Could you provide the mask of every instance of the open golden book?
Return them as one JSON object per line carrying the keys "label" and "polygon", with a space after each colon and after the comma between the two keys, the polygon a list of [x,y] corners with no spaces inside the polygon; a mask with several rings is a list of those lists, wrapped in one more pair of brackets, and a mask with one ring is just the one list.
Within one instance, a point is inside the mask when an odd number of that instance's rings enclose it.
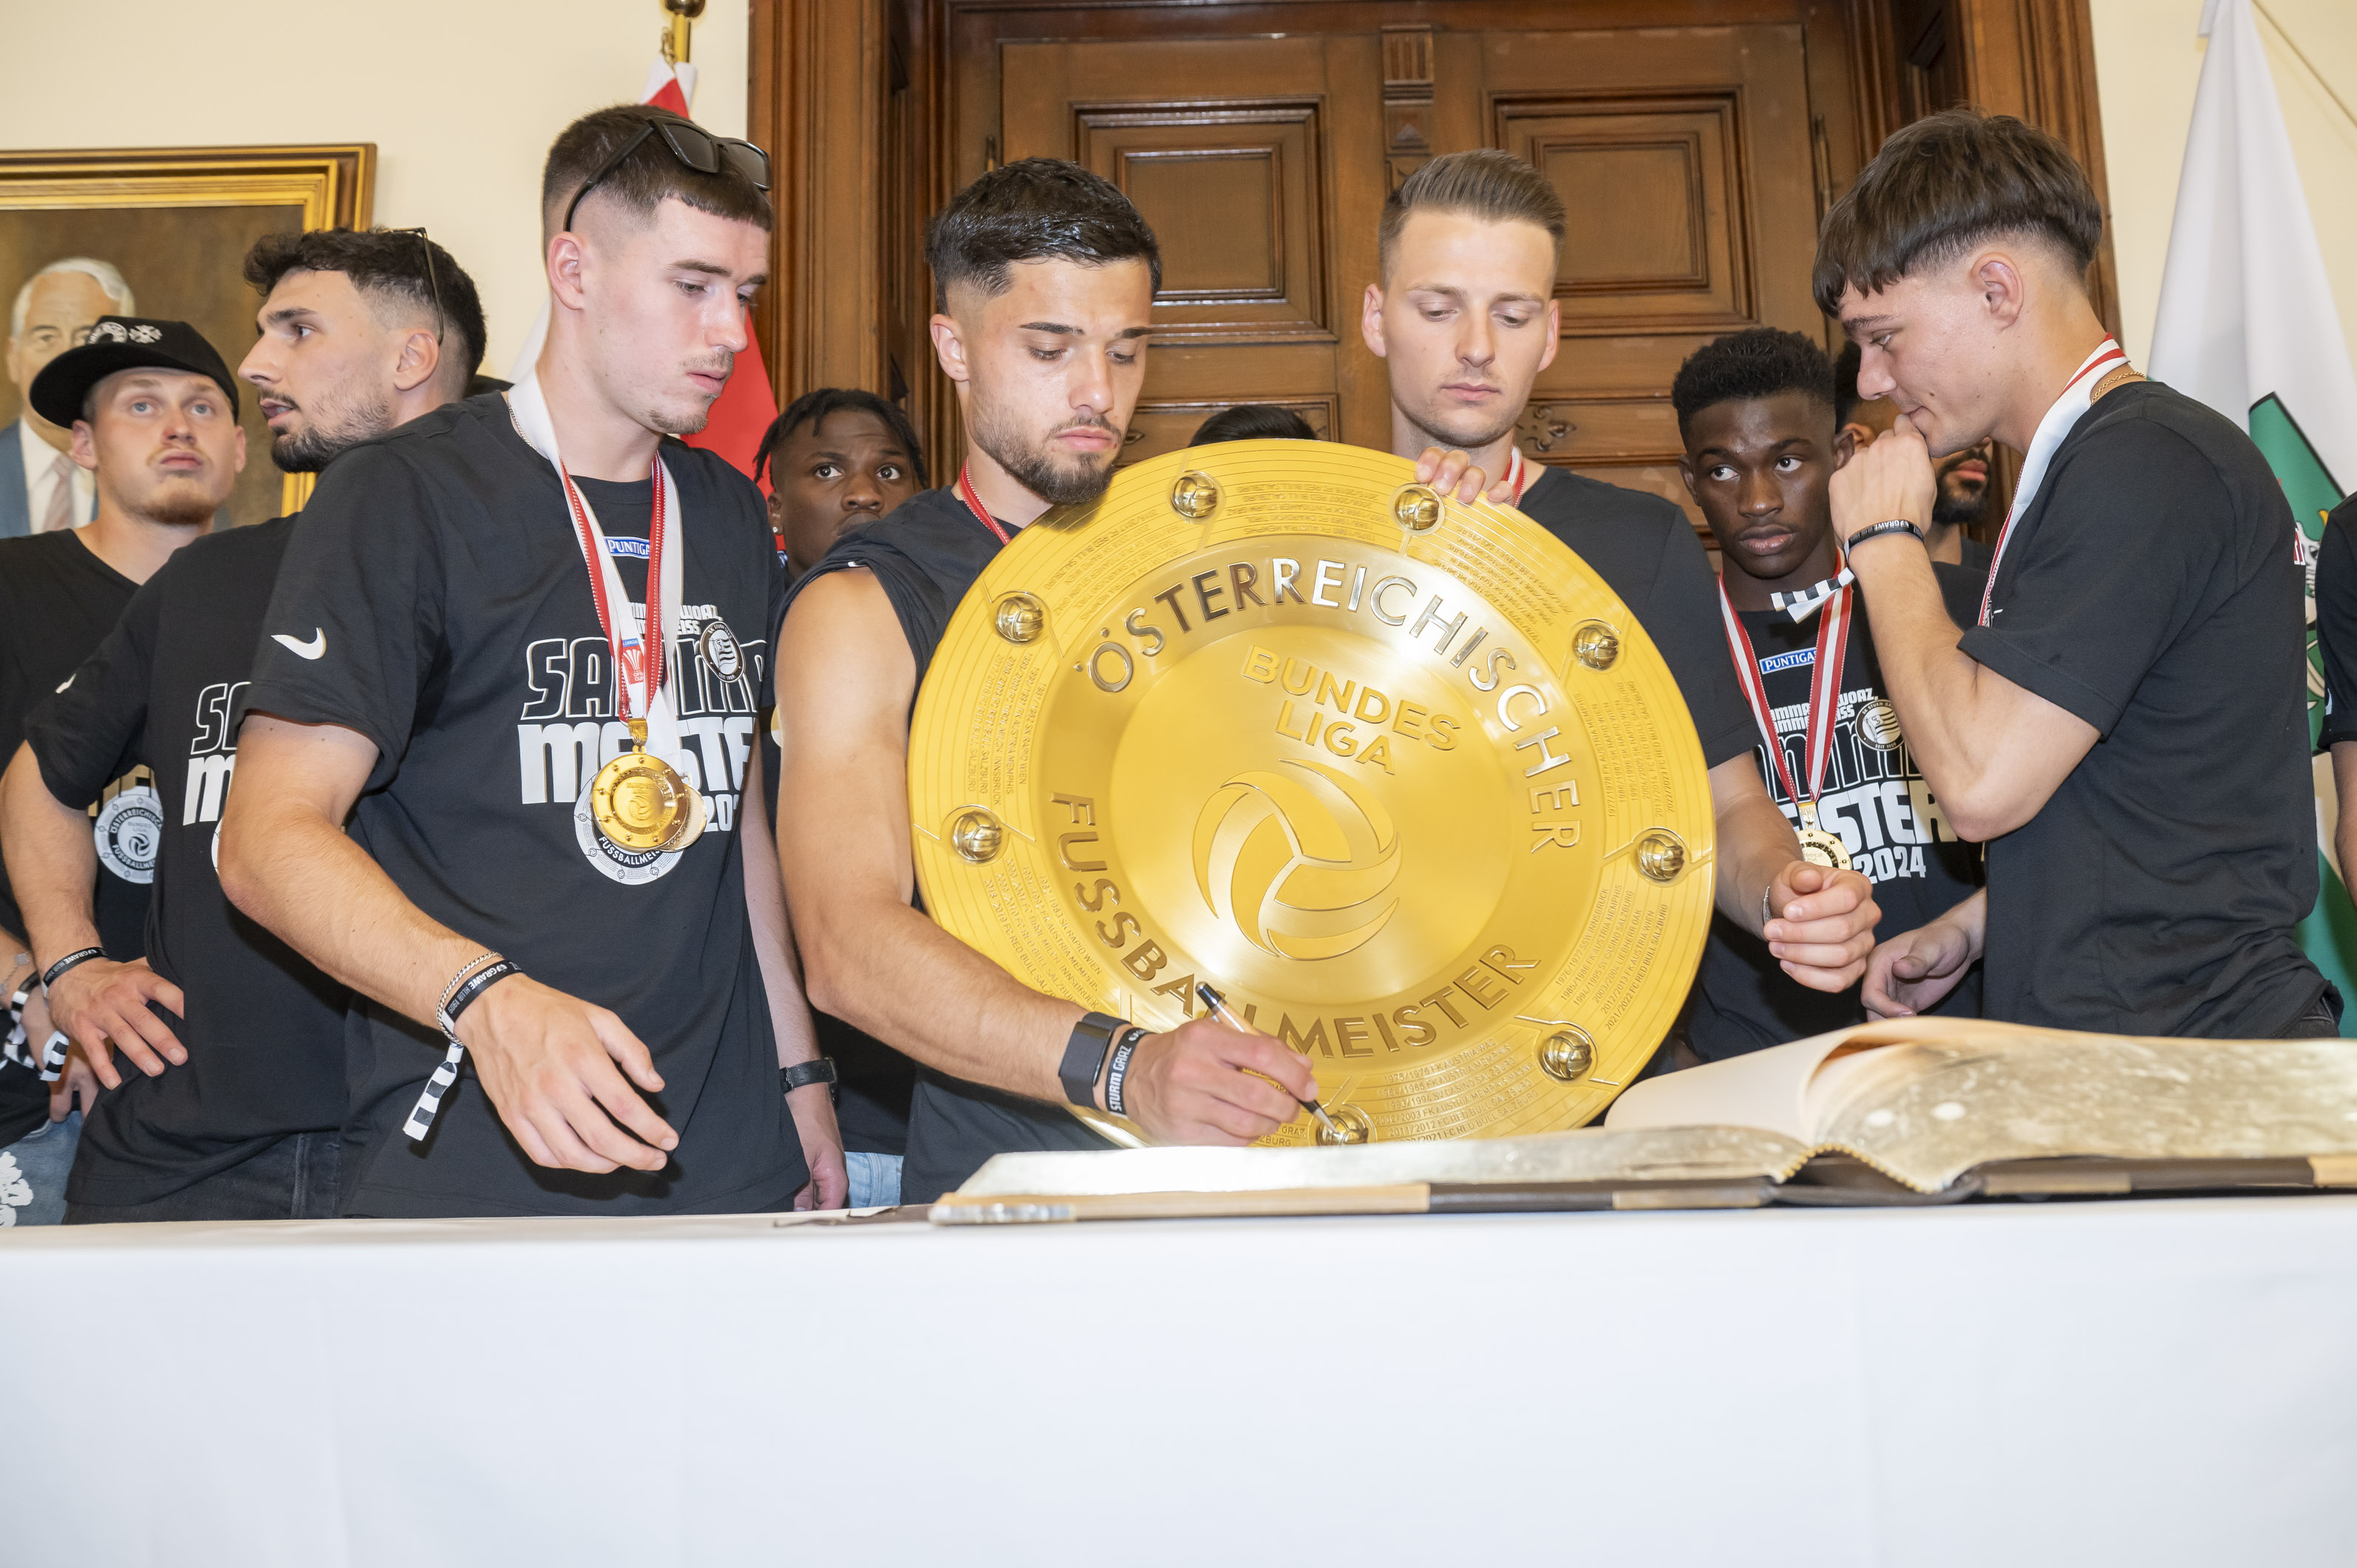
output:
{"label": "open golden book", "polygon": [[2214,1041],[2091,1035],[1978,1021],[1916,1018],[1866,1025],[1641,1082],[1620,1096],[1600,1127],[1514,1139],[1281,1149],[1183,1148],[1000,1155],[931,1211],[943,1224],[1190,1216],[1949,1202],[1974,1197],[2357,1187],[2357,1041]]}

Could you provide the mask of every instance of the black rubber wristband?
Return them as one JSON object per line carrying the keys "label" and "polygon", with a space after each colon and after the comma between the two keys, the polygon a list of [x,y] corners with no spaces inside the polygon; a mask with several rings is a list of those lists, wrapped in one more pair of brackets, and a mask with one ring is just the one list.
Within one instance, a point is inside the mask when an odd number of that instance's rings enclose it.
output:
{"label": "black rubber wristband", "polygon": [[1073,1026],[1059,1070],[1059,1077],[1071,1104],[1093,1110],[1095,1104],[1095,1085],[1116,1037],[1127,1026],[1126,1020],[1091,1011]]}
{"label": "black rubber wristband", "polygon": [[92,946],[66,955],[50,966],[42,975],[41,983],[45,990],[65,973],[85,962],[105,957],[103,948]]}
{"label": "black rubber wristband", "polygon": [[1904,519],[1890,519],[1864,527],[1848,536],[1843,547],[1846,553],[1868,540],[1887,534],[1903,532],[1913,535],[1920,543],[1925,542],[1924,531],[1911,521]]}
{"label": "black rubber wristband", "polygon": [[822,1057],[810,1061],[791,1065],[780,1069],[782,1092],[789,1092],[815,1084],[828,1084],[833,1099],[834,1088],[839,1084],[839,1076],[836,1066],[831,1058]]}
{"label": "black rubber wristband", "polygon": [[1106,1106],[1111,1114],[1125,1115],[1123,1090],[1132,1058],[1139,1044],[1149,1033],[1143,1026],[1131,1026],[1124,1034],[1112,1051],[1106,1072]]}
{"label": "black rubber wristband", "polygon": [[459,1016],[490,985],[502,979],[522,973],[518,967],[503,958],[478,971],[455,993],[442,1011],[441,1022],[447,1035],[455,1040],[455,1026]]}

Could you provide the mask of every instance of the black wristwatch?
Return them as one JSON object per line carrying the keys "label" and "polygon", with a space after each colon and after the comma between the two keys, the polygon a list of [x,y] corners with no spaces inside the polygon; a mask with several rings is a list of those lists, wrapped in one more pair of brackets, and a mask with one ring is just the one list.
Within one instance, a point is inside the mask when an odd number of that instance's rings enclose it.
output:
{"label": "black wristwatch", "polygon": [[1082,1108],[1095,1109],[1095,1086],[1115,1039],[1128,1027],[1126,1020],[1091,1011],[1074,1025],[1058,1072],[1070,1103]]}
{"label": "black wristwatch", "polygon": [[813,1060],[780,1069],[781,1091],[787,1093],[815,1084],[829,1085],[831,1102],[839,1097],[839,1075],[832,1058],[822,1057]]}

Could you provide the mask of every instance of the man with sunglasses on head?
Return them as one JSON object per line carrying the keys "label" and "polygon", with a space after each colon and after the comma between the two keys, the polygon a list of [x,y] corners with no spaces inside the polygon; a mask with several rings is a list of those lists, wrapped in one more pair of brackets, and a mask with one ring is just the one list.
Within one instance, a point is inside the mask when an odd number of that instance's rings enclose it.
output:
{"label": "man with sunglasses on head", "polygon": [[325,477],[283,564],[248,693],[237,789],[222,826],[221,880],[236,905],[350,991],[341,1212],[396,1216],[738,1212],[840,1203],[844,1170],[826,1081],[790,963],[777,866],[761,819],[754,712],[783,594],[759,492],[718,458],[670,438],[700,430],[747,340],[744,306],[767,275],[767,159],[656,107],[622,106],[587,114],[555,139],[544,170],[543,220],[553,318],[537,366],[512,389],[442,409],[345,455]]}
{"label": "man with sunglasses on head", "polygon": [[[93,960],[63,974],[49,992],[50,1011],[109,1089],[90,1113],[67,1189],[67,1222],[317,1218],[334,1214],[345,1092],[341,1049],[344,992],[223,899],[213,861],[216,833],[237,760],[236,713],[294,518],[198,538],[144,585],[95,654],[31,716],[28,748],[0,787],[0,840],[37,871],[24,905],[37,950],[68,953],[91,941],[88,887],[97,859],[82,810],[131,763],[152,768],[159,809],[145,966]],[[261,296],[257,339],[238,374],[257,390],[275,464],[285,472],[317,472],[339,453],[462,396],[485,347],[484,316],[472,280],[421,231],[328,230],[265,235],[245,257],[244,276]]]}

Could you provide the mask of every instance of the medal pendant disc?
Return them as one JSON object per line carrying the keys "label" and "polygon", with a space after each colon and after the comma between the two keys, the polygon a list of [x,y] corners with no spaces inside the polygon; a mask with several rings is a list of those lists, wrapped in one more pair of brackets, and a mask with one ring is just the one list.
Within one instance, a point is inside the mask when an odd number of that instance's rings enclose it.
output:
{"label": "medal pendant disc", "polygon": [[700,838],[710,822],[708,799],[692,786],[682,785],[687,791],[689,808],[673,837],[662,846],[666,852],[675,853],[686,849]]}
{"label": "medal pendant disc", "polygon": [[1808,863],[1837,870],[1852,869],[1852,859],[1845,843],[1838,834],[1811,826],[1799,829],[1797,834],[1803,859]]}
{"label": "medal pendant disc", "polygon": [[612,843],[634,851],[666,849],[687,823],[694,792],[679,773],[662,759],[641,751],[619,756],[602,768],[591,785],[591,810],[598,829]]}

